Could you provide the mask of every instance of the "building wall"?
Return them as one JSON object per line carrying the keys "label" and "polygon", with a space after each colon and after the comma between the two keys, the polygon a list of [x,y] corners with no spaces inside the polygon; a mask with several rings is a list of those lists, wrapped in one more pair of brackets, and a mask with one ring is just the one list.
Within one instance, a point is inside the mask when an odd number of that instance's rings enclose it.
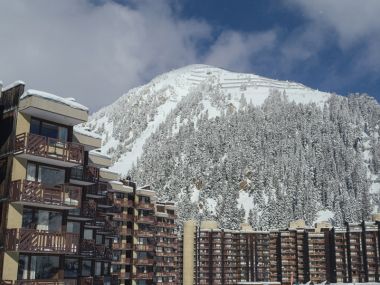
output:
{"label": "building wall", "polygon": [[310,281],[314,283],[321,283],[325,281],[333,283],[340,282],[344,283],[361,282],[380,282],[380,246],[380,222],[369,222],[358,224],[347,224],[345,228],[333,228],[327,223],[318,225],[314,228],[302,228],[300,222],[291,228],[279,231],[262,232],[256,231],[230,231],[217,228],[211,222],[212,228],[194,226],[194,222],[185,223],[183,239],[183,284],[207,285],[216,284],[235,284],[239,282],[279,282],[286,285],[293,283],[306,283]]}

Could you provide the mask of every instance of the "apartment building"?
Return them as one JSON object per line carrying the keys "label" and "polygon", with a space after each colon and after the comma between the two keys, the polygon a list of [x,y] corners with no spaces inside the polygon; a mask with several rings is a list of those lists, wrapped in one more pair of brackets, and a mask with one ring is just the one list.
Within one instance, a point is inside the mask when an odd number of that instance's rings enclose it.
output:
{"label": "apartment building", "polygon": [[175,222],[176,216],[174,203],[158,203],[155,193],[148,186],[139,188],[129,180],[120,181],[119,174],[108,169],[112,163],[110,158],[100,152],[101,138],[76,125],[86,121],[89,109],[69,98],[65,98],[35,90],[24,90],[26,85],[22,82],[17,82],[0,90],[0,202],[0,236],[3,247],[0,258],[0,279],[7,284],[31,284],[35,285],[68,284],[153,284],[174,285],[177,279],[176,272],[177,239]]}
{"label": "apartment building", "polygon": [[343,228],[334,228],[327,222],[318,223],[313,227],[307,227],[302,220],[292,222],[286,230],[256,231],[244,224],[239,231],[220,229],[217,223],[212,221],[203,221],[199,226],[193,221],[185,222],[182,242],[183,252],[179,259],[182,261],[181,278],[184,285],[239,284],[250,282],[278,282],[282,284],[303,284],[308,282],[319,283],[326,281],[334,283],[371,282],[380,282],[379,270],[380,258],[379,241],[380,229],[379,216],[375,216],[372,222],[365,222],[357,224],[349,223]]}

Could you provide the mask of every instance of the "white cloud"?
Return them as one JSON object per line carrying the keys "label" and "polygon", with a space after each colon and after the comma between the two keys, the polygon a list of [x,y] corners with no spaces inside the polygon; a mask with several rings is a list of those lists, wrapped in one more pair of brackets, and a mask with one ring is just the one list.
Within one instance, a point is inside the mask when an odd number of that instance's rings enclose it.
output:
{"label": "white cloud", "polygon": [[26,81],[27,87],[43,90],[67,97],[75,97],[78,101],[86,104],[93,110],[112,102],[130,88],[143,83],[159,73],[188,64],[206,61],[222,67],[242,70],[242,65],[247,66],[250,56],[271,44],[274,34],[244,35],[231,31],[225,31],[215,42],[211,49],[200,56],[196,47],[200,42],[211,39],[212,27],[204,21],[177,19],[167,1],[135,1],[133,7],[122,6],[109,1],[97,6],[85,0],[67,0],[63,1],[41,0],[0,0],[0,78],[5,84],[18,79]]}

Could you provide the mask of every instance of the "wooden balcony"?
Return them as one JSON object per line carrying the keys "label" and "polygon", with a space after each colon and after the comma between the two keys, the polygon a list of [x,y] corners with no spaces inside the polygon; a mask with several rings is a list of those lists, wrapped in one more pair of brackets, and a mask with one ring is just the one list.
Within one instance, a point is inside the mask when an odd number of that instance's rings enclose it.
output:
{"label": "wooden balcony", "polygon": [[154,259],[139,258],[135,258],[137,259],[134,259],[134,265],[154,265]]}
{"label": "wooden balcony", "polygon": [[113,220],[121,221],[125,222],[129,222],[127,221],[133,222],[134,220],[134,216],[130,214],[122,213],[114,213],[113,216]]}
{"label": "wooden balcony", "polygon": [[119,233],[120,236],[131,236],[133,233],[132,229],[125,228],[121,228],[118,233]]}
{"label": "wooden balcony", "polygon": [[176,224],[172,223],[162,222],[157,222],[156,225],[158,227],[172,228],[176,228],[177,227]]}
{"label": "wooden balcony", "polygon": [[139,202],[136,206],[137,209],[150,210],[154,210],[154,204],[150,203]]}
{"label": "wooden balcony", "polygon": [[154,237],[155,235],[154,231],[142,230],[135,230],[134,233],[137,237]]}
{"label": "wooden balcony", "polygon": [[114,243],[112,244],[112,248],[115,250],[132,250],[132,244],[128,243],[123,243],[119,242],[121,243]]}
{"label": "wooden balcony", "polygon": [[[45,280],[33,279],[35,280],[19,280],[11,281],[3,282],[5,281],[0,281],[0,285],[77,285],[77,281],[74,279],[69,279],[57,280],[53,279]],[[87,284],[89,285],[93,284],[91,283],[92,284]],[[82,284],[83,283],[79,284],[82,285]]]}
{"label": "wooden balcony", "polygon": [[116,198],[114,200],[114,205],[117,207],[133,207],[133,201],[131,200]]}
{"label": "wooden balcony", "polygon": [[15,146],[14,150],[15,154],[27,159],[64,167],[72,167],[83,164],[84,156],[84,147],[80,144],[69,142],[63,142],[56,139],[29,133],[23,133],[16,136],[15,141]]}
{"label": "wooden balcony", "polygon": [[154,251],[154,245],[142,244],[135,244],[134,247],[135,250],[138,251]]}
{"label": "wooden balcony", "polygon": [[148,273],[139,273],[133,274],[133,278],[136,279],[153,279],[154,275],[154,273],[152,272]]}
{"label": "wooden balcony", "polygon": [[156,220],[154,216],[139,216],[137,217],[136,217],[135,221],[138,223],[151,224],[155,224],[156,222]]}
{"label": "wooden balcony", "polygon": [[79,166],[71,168],[70,177],[70,183],[81,185],[85,185],[85,186],[94,184],[98,182],[99,180],[99,169],[95,167],[89,166]]}
{"label": "wooden balcony", "polygon": [[105,260],[109,261],[112,260],[113,256],[112,251],[111,249],[102,244],[97,244],[96,245],[95,240],[91,240],[83,239],[80,243],[80,254],[87,257],[95,258],[101,260]]}
{"label": "wooden balcony", "polygon": [[72,233],[61,233],[30,229],[21,229],[10,229],[6,230],[4,247],[6,251],[13,251],[35,253],[67,254],[77,254],[79,247],[79,235]]}
{"label": "wooden balcony", "polygon": [[91,199],[92,200],[84,201],[82,202],[82,206],[80,209],[78,208],[70,210],[68,215],[69,215],[71,220],[82,220],[86,221],[95,219],[96,217],[96,211],[97,207],[95,201]]}
{"label": "wooden balcony", "polygon": [[81,188],[76,186],[70,185],[65,184],[52,187],[45,186],[40,183],[36,181],[22,180],[19,180],[10,182],[10,200],[13,202],[26,205],[35,206],[63,209],[71,209],[80,207],[81,195]]}

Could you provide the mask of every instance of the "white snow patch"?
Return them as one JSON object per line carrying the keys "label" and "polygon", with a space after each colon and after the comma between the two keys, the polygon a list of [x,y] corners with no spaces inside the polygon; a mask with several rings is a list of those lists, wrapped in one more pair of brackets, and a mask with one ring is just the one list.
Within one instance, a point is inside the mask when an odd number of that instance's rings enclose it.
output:
{"label": "white snow patch", "polygon": [[334,212],[333,212],[329,210],[321,210],[317,213],[317,217],[315,221],[314,220],[314,224],[317,223],[324,222],[328,222],[334,218]]}
{"label": "white snow patch", "polygon": [[20,97],[20,101],[28,97],[36,96],[39,97],[49,100],[64,104],[73,108],[82,110],[88,112],[88,108],[70,99],[70,100],[61,97],[56,95],[41,91],[30,89],[26,91],[25,91],[23,95]]}
{"label": "white snow patch", "polygon": [[102,138],[101,135],[97,134],[94,132],[80,125],[75,125],[74,128],[74,132],[90,137],[98,139],[100,139]]}
{"label": "white snow patch", "polygon": [[199,199],[200,191],[195,187],[193,187],[193,191],[191,197],[191,202],[196,203],[200,200]]}
{"label": "white snow patch", "polygon": [[216,214],[216,210],[217,202],[215,199],[211,198],[207,198],[206,201],[207,207],[209,211],[213,214]]}
{"label": "white snow patch", "polygon": [[249,212],[253,207],[254,206],[253,199],[249,194],[248,192],[244,191],[240,191],[239,193],[239,197],[238,200],[237,198],[238,206],[240,209],[242,206],[245,211],[245,220],[248,221]]}
{"label": "white snow patch", "polygon": [[[8,90],[18,85],[25,85],[25,82],[21,81],[22,80],[18,80],[2,88],[2,90],[3,92]],[[2,85],[2,82],[0,82],[0,85]]]}

